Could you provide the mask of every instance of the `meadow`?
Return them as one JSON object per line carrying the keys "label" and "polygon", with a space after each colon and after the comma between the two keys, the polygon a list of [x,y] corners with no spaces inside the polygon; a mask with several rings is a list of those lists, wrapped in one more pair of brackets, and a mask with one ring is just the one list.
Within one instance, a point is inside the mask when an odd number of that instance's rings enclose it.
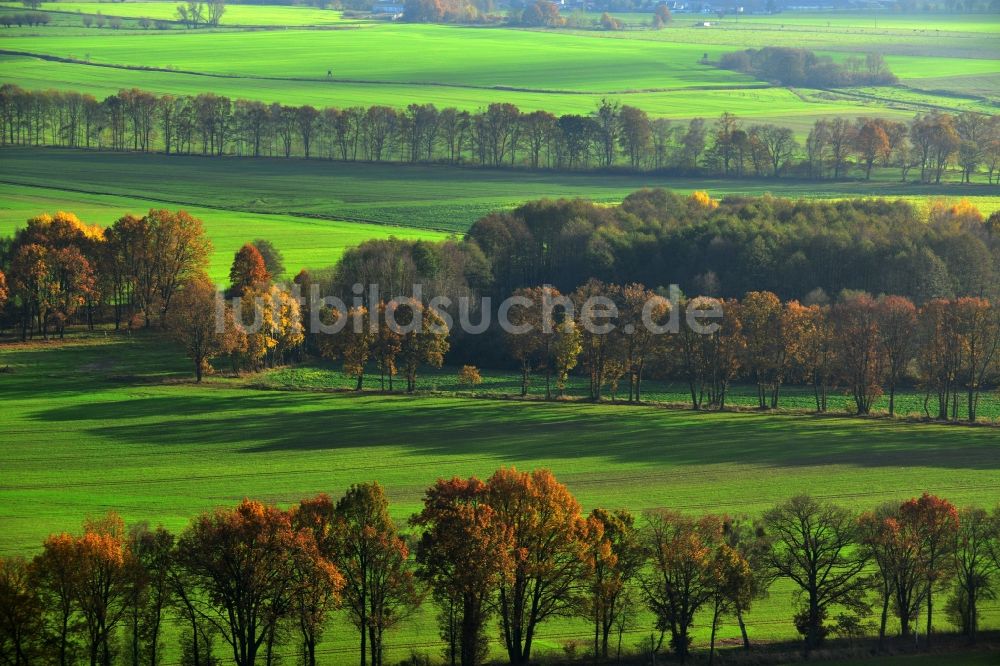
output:
{"label": "meadow", "polygon": [[[34,208],[40,210],[53,207],[43,199],[55,196],[73,211],[74,200],[88,192],[157,201],[166,206],[205,209],[204,204],[234,212],[313,216],[461,233],[490,211],[512,208],[530,199],[580,197],[603,203],[617,203],[630,193],[645,187],[663,187],[686,193],[704,189],[716,197],[736,194],[835,199],[855,196],[903,198],[922,208],[935,199],[951,201],[967,199],[987,215],[1000,208],[1000,191],[983,183],[930,185],[899,183],[895,172],[879,180],[836,182],[760,179],[672,178],[650,174],[612,174],[460,168],[443,166],[329,162],[324,160],[211,158],[47,149],[39,150],[4,148],[0,152],[0,193],[17,194],[21,203],[15,211],[0,210],[0,234],[9,234],[32,209],[32,197],[43,197]],[[280,246],[283,232],[271,239]],[[226,215],[216,212],[214,220]]]}
{"label": "meadow", "polygon": [[[264,214],[218,209],[185,204],[184,209],[202,220],[214,247],[209,273],[211,278],[221,283],[227,280],[233,255],[245,243],[258,238],[268,238],[283,251],[288,268],[295,271],[303,267],[323,267],[335,263],[345,249],[372,238],[396,237],[417,239],[438,240],[445,238],[445,233],[424,229],[323,219],[277,214]],[[147,199],[91,194],[0,184],[0,236],[9,236],[28,219],[43,212],[70,211],[89,223],[109,226],[113,221],[126,214],[142,215],[152,208],[177,208],[174,203]]]}
{"label": "meadow", "polygon": [[[267,26],[325,26],[351,24],[357,21],[344,18],[341,11],[311,7],[232,4],[226,7],[223,22],[224,27]],[[125,18],[177,21],[177,3],[159,1],[139,2],[128,1],[111,4],[104,2],[47,2],[42,7],[45,11],[76,14],[102,14],[106,16],[117,16]],[[0,7],[21,7],[20,3],[4,2]]]}
{"label": "meadow", "polygon": [[[826,27],[794,16],[729,18],[708,29],[693,27],[694,16],[681,14],[667,30],[630,30],[613,33],[588,30],[546,30],[381,23],[346,25],[350,30],[311,29],[298,24],[316,14],[339,20],[335,13],[316,9],[234,6],[228,20],[271,21],[282,30],[240,30],[233,27],[209,30],[125,31],[109,37],[111,31],[58,28],[5,30],[0,37],[2,80],[34,89],[57,87],[78,90],[102,96],[133,86],[160,93],[191,94],[207,91],[283,104],[350,105],[430,103],[472,110],[502,98],[526,110],[544,109],[556,113],[590,113],[602,97],[610,96],[656,115],[675,118],[716,115],[726,110],[761,121],[780,122],[803,134],[816,118],[834,115],[875,115],[903,119],[930,108],[991,112],[1000,93],[1000,65],[995,16],[946,21],[944,33],[930,20],[911,19],[877,29],[864,27],[871,17],[833,17]],[[833,96],[819,91],[785,89],[701,62],[739,48],[784,45],[816,49],[839,58],[871,50],[874,40],[903,84],[880,95],[844,90]],[[135,16],[147,5],[166,12],[170,3],[126,3],[113,5],[126,16]],[[58,3],[50,5],[61,12],[90,11],[101,3]],[[53,56],[87,63],[43,61],[23,54]],[[235,14],[244,11],[257,18],[239,19]]]}
{"label": "meadow", "polygon": [[[0,383],[6,399],[0,420],[5,436],[4,478],[0,485],[0,554],[31,554],[48,532],[76,529],[83,516],[116,509],[130,522],[145,520],[179,531],[196,512],[251,496],[284,505],[315,492],[337,495],[353,482],[375,478],[386,486],[394,517],[402,521],[417,508],[423,489],[440,476],[487,475],[501,465],[551,469],[589,509],[598,506],[643,509],[666,506],[693,513],[714,511],[754,515],[794,493],[805,492],[858,509],[932,490],[960,504],[992,505],[1000,501],[1000,441],[992,428],[972,428],[835,417],[820,418],[748,413],[709,413],[577,403],[532,403],[432,395],[335,394],[246,388],[249,380],[213,379],[202,386],[191,385],[187,360],[162,339],[142,333],[129,336],[98,332],[61,343],[5,344],[0,350]],[[792,638],[788,585],[781,583],[748,619],[753,639]],[[432,611],[428,607],[389,637],[394,661],[414,650],[437,653]],[[578,620],[557,620],[543,627],[541,653],[559,654],[566,640],[586,638],[586,626]],[[332,632],[321,653],[329,660],[349,661],[354,637],[342,628]],[[629,648],[649,633],[645,626],[626,635]],[[991,601],[984,620],[992,626],[999,608]],[[722,638],[733,639],[738,631],[727,625]],[[703,625],[695,640],[706,639]]]}

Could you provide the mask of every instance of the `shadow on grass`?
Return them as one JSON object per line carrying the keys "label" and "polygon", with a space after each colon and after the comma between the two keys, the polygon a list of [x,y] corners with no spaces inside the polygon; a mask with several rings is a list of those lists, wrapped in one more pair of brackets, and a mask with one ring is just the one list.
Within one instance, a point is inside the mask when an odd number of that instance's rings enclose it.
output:
{"label": "shadow on grass", "polygon": [[546,459],[603,458],[612,462],[663,465],[749,464],[775,466],[851,465],[862,467],[929,467],[949,469],[1000,469],[1000,438],[994,430],[854,419],[784,415],[696,413],[642,407],[628,408],[616,406],[372,395],[288,393],[176,386],[151,388],[149,396],[42,408],[29,415],[40,423],[58,423],[63,430],[82,430],[111,441],[143,445],[229,445],[246,454],[304,451],[331,451],[366,448],[378,457],[378,447],[401,446],[426,456],[490,455],[511,465]]}

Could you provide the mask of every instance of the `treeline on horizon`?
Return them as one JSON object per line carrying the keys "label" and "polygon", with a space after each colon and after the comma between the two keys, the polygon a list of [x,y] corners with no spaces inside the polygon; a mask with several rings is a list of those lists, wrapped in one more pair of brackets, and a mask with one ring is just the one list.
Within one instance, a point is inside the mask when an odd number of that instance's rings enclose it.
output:
{"label": "treeline on horizon", "polygon": [[[647,509],[638,521],[628,510],[596,508],[586,515],[570,491],[545,469],[528,472],[502,467],[488,479],[440,479],[425,492],[422,509],[408,520],[409,532],[392,520],[385,491],[377,482],[354,484],[336,503],[325,493],[301,500],[285,510],[251,499],[197,515],[179,535],[141,522],[127,528],[116,512],[84,521],[82,534],[51,534],[33,558],[0,557],[0,652],[9,665],[155,663],[162,659],[166,624],[176,623],[183,665],[211,666],[224,654],[243,666],[294,656],[306,666],[324,662],[317,646],[333,632],[355,632],[362,666],[384,665],[388,632],[403,626],[421,605],[434,607],[444,663],[472,666],[489,661],[489,643],[498,638],[508,663],[519,666],[540,658],[534,644],[555,617],[580,617],[591,623],[590,660],[622,659],[624,633],[647,628],[652,638],[639,648],[652,657],[669,652],[683,663],[693,652],[692,629],[708,626],[710,663],[719,629],[732,622],[740,627],[744,652],[752,649],[746,623],[776,580],[787,580],[793,589],[794,624],[807,656],[832,635],[851,639],[874,638],[878,652],[896,643],[909,645],[918,631],[924,648],[935,644],[942,615],[973,644],[980,629],[981,602],[993,599],[1000,572],[1000,510],[956,506],[930,493],[860,513],[804,494],[779,503],[761,516],[689,515],[665,508]],[[413,655],[414,663],[429,663],[430,655]]]}
{"label": "treeline on horizon", "polygon": [[[69,213],[34,218],[0,249],[0,325],[17,327],[22,337],[64,333],[68,324],[113,322],[118,329],[158,325],[170,331],[193,361],[199,381],[213,358],[227,357],[236,373],[322,356],[339,363],[360,389],[367,373],[376,372],[392,391],[394,377],[402,375],[410,392],[422,367],[464,363],[521,369],[523,395],[532,374],[544,374],[547,398],[560,396],[571,372],[589,377],[589,398],[616,397],[620,385],[627,387],[628,401],[640,401],[643,377],[670,377],[688,384],[693,409],[724,409],[730,385],[741,380],[757,385],[760,409],[779,408],[782,386],[801,385],[813,388],[817,412],[826,412],[827,395],[838,388],[851,394],[858,414],[867,414],[884,393],[892,415],[897,387],[914,385],[924,392],[927,418],[976,421],[979,396],[1000,378],[1000,310],[997,306],[995,214],[987,222],[969,205],[940,208],[930,222],[915,221],[910,205],[873,201],[800,203],[766,198],[718,203],[700,192],[686,199],[663,191],[642,191],[629,196],[617,210],[580,201],[539,202],[483,219],[463,241],[372,240],[346,251],[336,266],[285,276],[279,250],[265,239],[246,244],[234,255],[223,327],[218,326],[217,288],[205,274],[212,249],[199,220],[182,212],[150,211],[145,217],[124,216],[105,229],[86,225]],[[674,223],[709,228],[708,245],[723,244],[710,219],[722,210],[742,233],[751,233],[755,218],[777,228],[785,220],[807,220],[828,234],[840,219],[860,226],[854,237],[870,248],[884,223],[884,239],[927,244],[915,256],[929,257],[938,233],[980,253],[955,253],[956,280],[942,261],[934,287],[916,300],[886,289],[860,290],[842,286],[830,295],[813,281],[802,298],[782,296],[759,285],[721,295],[721,278],[710,270],[693,276],[691,295],[673,303],[665,300],[667,280],[646,281],[634,273],[600,274],[586,244],[608,221],[650,220],[668,229]],[[618,309],[614,330],[588,331],[561,307],[551,330],[542,330],[542,302],[565,292],[578,314],[591,296],[606,297]],[[492,317],[479,333],[441,323],[462,321],[461,300],[467,298],[470,324],[492,315],[492,303],[514,295],[527,300],[510,311],[511,324],[532,323],[530,335],[507,334]],[[725,313],[716,332],[702,336],[683,326],[673,334],[652,334],[642,320],[649,302],[654,323],[684,321],[718,302]],[[824,260],[854,275],[850,248],[834,246]],[[930,275],[930,268],[903,263],[899,283],[913,286],[915,275]],[[657,253],[627,254],[622,266],[647,266]],[[423,285],[422,301],[401,305],[392,299],[410,296],[416,284]],[[353,323],[334,335],[318,331],[319,324],[331,326],[342,318]],[[338,296],[344,310],[311,300],[314,286],[319,297]],[[417,315],[426,323],[414,332],[399,329]],[[872,266],[884,264],[901,249],[872,256]],[[898,227],[932,235],[913,239],[892,232]],[[800,267],[811,281],[823,273],[806,262]],[[443,296],[452,300],[448,307],[431,307],[430,299]],[[248,331],[238,322],[263,322],[258,330]],[[614,226],[603,237],[627,236]],[[378,285],[380,295],[370,296],[368,285]],[[755,231],[753,244],[767,239]],[[366,286],[360,299],[353,286]],[[580,266],[559,264],[571,258]],[[395,328],[385,315],[395,313]]]}
{"label": "treeline on horizon", "polygon": [[297,157],[345,161],[438,163],[517,168],[654,170],[668,174],[842,179],[855,172],[869,179],[874,168],[896,168],[903,183],[916,171],[921,182],[939,182],[951,166],[957,166],[963,183],[984,172],[989,183],[1000,182],[1000,116],[965,112],[956,115],[934,112],[918,115],[909,123],[868,117],[818,119],[802,145],[790,128],[768,123],[748,124],[727,111],[712,124],[699,116],[686,123],[651,117],[643,110],[605,98],[591,114],[555,115],[546,111],[523,112],[510,103],[493,103],[476,112],[413,103],[402,110],[387,106],[336,108],[272,104],[205,93],[194,96],[157,95],[137,89],[123,90],[102,100],[80,92],[28,91],[9,83],[0,87],[0,145],[56,146],[128,151],[256,157]]}

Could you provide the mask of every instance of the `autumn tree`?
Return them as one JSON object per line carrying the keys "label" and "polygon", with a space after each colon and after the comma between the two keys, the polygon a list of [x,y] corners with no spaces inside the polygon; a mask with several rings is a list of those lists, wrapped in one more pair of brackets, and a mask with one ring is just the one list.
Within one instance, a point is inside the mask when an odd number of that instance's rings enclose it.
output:
{"label": "autumn tree", "polygon": [[161,319],[168,315],[173,296],[186,280],[200,273],[206,272],[212,249],[211,243],[205,234],[202,221],[183,211],[171,212],[164,210],[151,210],[144,218],[152,237],[152,248],[150,255],[154,260],[149,268],[153,275],[152,283],[156,290]]}
{"label": "autumn tree", "polygon": [[[426,307],[418,302],[411,302],[408,306],[412,317],[417,317],[417,325],[408,326],[408,330],[401,332],[399,357],[407,383],[407,392],[413,392],[416,387],[417,372],[421,364],[436,368],[442,367],[445,355],[449,349],[449,332],[444,320],[435,308]],[[409,324],[414,323],[412,319]]]}
{"label": "autumn tree", "polygon": [[46,634],[51,637],[55,662],[60,666],[68,666],[76,662],[77,645],[75,639],[81,628],[81,621],[75,597],[81,572],[78,562],[78,551],[76,539],[67,533],[49,535],[43,543],[41,552],[33,558],[31,566],[32,587],[37,591],[47,612],[45,616]]}
{"label": "autumn tree", "polygon": [[970,297],[964,297],[957,300],[953,306],[955,313],[955,333],[959,336],[964,353],[960,371],[960,379],[965,385],[967,397],[967,417],[970,424],[977,420],[977,408],[981,390],[996,373],[996,361],[1000,347],[1000,308],[993,307],[987,299]]}
{"label": "autumn tree", "polygon": [[307,547],[313,543],[310,534],[293,530],[288,514],[272,506],[245,499],[235,509],[219,509],[196,517],[177,542],[177,562],[189,575],[190,593],[199,606],[199,614],[209,619],[232,649],[233,660],[239,666],[253,666],[261,649],[269,647],[277,624],[289,617],[298,581],[292,570],[297,557],[308,556]]}
{"label": "autumn tree", "polygon": [[334,526],[335,516],[333,503],[327,495],[322,494],[312,498],[304,499],[290,510],[291,526],[297,532],[306,534],[305,538],[300,537],[301,547],[292,561],[292,574],[296,582],[292,599],[293,614],[302,639],[305,666],[316,666],[316,648],[324,633],[330,614],[341,605],[344,579],[334,562],[335,555]]}
{"label": "autumn tree", "polygon": [[215,288],[206,275],[196,275],[184,284],[175,301],[176,306],[167,319],[166,326],[171,335],[184,349],[189,358],[194,362],[196,381],[201,382],[205,370],[210,368],[209,362],[212,358],[230,351],[226,342],[232,339],[227,335],[225,315],[220,318],[219,313],[224,306],[220,301]]}
{"label": "autumn tree", "polygon": [[504,332],[504,341],[509,353],[519,363],[521,374],[521,396],[527,395],[530,375],[545,347],[547,342],[543,329],[542,315],[545,299],[557,296],[558,292],[546,287],[520,288],[512,294],[510,301],[511,305],[505,313],[511,329]]}
{"label": "autumn tree", "polygon": [[723,542],[715,551],[708,570],[708,577],[711,594],[710,600],[712,615],[710,638],[709,664],[714,664],[716,637],[722,617],[728,614],[735,614],[738,609],[749,607],[752,598],[754,577],[750,564],[740,551]]}
{"label": "autumn tree", "polygon": [[778,407],[778,396],[787,366],[789,346],[786,342],[786,338],[783,313],[783,306],[779,298],[771,292],[749,292],[742,298],[740,305],[740,315],[743,335],[746,341],[744,366],[757,386],[759,407],[763,409],[769,407],[774,408]]}
{"label": "autumn tree", "polygon": [[501,580],[499,587],[499,610],[501,631],[509,662],[514,665],[529,664],[534,639],[539,625],[547,619],[569,611],[573,603],[583,563],[581,556],[586,525],[580,514],[580,505],[566,488],[547,469],[527,472],[504,468],[494,473],[488,481],[488,502],[495,512],[498,521],[512,529],[513,574],[506,580]]}
{"label": "autumn tree", "polygon": [[337,556],[337,564],[344,579],[343,597],[345,610],[360,634],[360,665],[365,666],[370,659],[371,666],[381,666],[384,653],[383,634],[419,605],[420,599],[408,562],[409,550],[388,513],[388,502],[381,484],[373,483],[353,485],[335,506],[332,531],[333,549]]}
{"label": "autumn tree", "polygon": [[896,296],[884,296],[879,298],[876,305],[877,311],[879,343],[885,362],[885,376],[888,388],[889,400],[889,416],[895,415],[895,395],[898,384],[904,378],[907,368],[915,353],[917,337],[917,310],[913,303],[907,298]]}
{"label": "autumn tree", "polygon": [[[567,318],[557,326],[555,338],[552,345],[550,362],[555,372],[555,380],[560,396],[564,394],[570,372],[576,367],[582,348],[582,337],[578,327],[572,319]],[[549,396],[549,387],[547,381],[547,399]]]}
{"label": "autumn tree", "polygon": [[2,309],[7,302],[9,297],[9,292],[7,284],[6,277],[2,271],[0,271],[0,309]]}
{"label": "autumn tree", "polygon": [[714,516],[706,516],[698,520],[669,510],[654,510],[646,513],[645,546],[650,556],[651,570],[641,578],[641,585],[647,604],[655,616],[658,630],[670,632],[670,647],[683,664],[689,655],[691,639],[690,633],[696,614],[712,597],[713,589],[710,569],[716,549],[722,539],[722,521]]}
{"label": "autumn tree", "polygon": [[858,540],[858,524],[851,512],[834,504],[822,503],[805,494],[787,500],[765,513],[764,520],[767,531],[773,537],[775,545],[770,564],[781,577],[789,579],[796,586],[804,604],[799,630],[805,635],[805,648],[807,652],[820,646],[828,630],[822,625],[828,609],[835,605],[858,609],[868,583],[862,575],[868,563],[865,553],[856,548]]}
{"label": "autumn tree", "polygon": [[125,615],[127,608],[126,602],[131,585],[132,554],[129,550],[123,520],[113,512],[99,519],[89,519],[85,521],[83,535],[76,541],[76,585],[73,596],[81,614],[86,631],[91,666],[111,666],[113,659],[112,643],[114,631]]}
{"label": "autumn tree", "polygon": [[417,548],[418,575],[429,584],[440,610],[439,623],[441,634],[447,645],[445,657],[451,665],[473,666],[484,661],[488,651],[487,622],[496,609],[494,595],[497,588],[512,576],[515,557],[512,526],[503,523],[488,502],[488,486],[473,476],[469,479],[438,480],[425,494],[422,511],[411,518],[411,524],[423,529]]}
{"label": "autumn tree", "polygon": [[865,169],[865,179],[869,180],[873,166],[877,162],[887,159],[890,151],[889,139],[881,124],[877,120],[863,118],[857,120],[857,127],[852,137],[855,149],[861,162]]}
{"label": "autumn tree", "polygon": [[957,396],[963,351],[958,330],[958,323],[953,302],[943,299],[934,299],[924,304],[919,313],[918,344],[917,359],[921,383],[927,392],[924,404],[928,414],[927,403],[932,393],[936,395],[938,405],[937,418],[947,420],[949,416],[949,407],[954,396],[955,412],[957,418]]}
{"label": "autumn tree", "polygon": [[838,362],[841,375],[851,392],[858,414],[868,414],[882,391],[885,364],[881,346],[876,302],[870,297],[863,294],[850,297],[833,306],[830,317],[837,345]]}
{"label": "autumn tree", "polygon": [[258,370],[266,366],[273,366],[290,358],[295,354],[305,339],[299,302],[289,291],[276,285],[262,285],[245,291],[240,301],[240,314],[238,322],[246,334],[247,348],[245,354],[252,370]]}
{"label": "autumn tree", "polygon": [[592,511],[587,518],[584,556],[586,567],[586,578],[584,584],[587,611],[594,628],[594,653],[604,659],[608,658],[608,650],[610,634],[629,610],[625,607],[629,591],[646,560],[646,554],[632,515],[626,510],[610,511],[598,508]]}
{"label": "autumn tree", "polygon": [[889,608],[893,608],[899,623],[901,636],[908,638],[911,634],[911,628],[916,620],[925,595],[924,574],[922,569],[920,536],[911,519],[900,510],[899,505],[887,504],[875,510],[864,513],[859,519],[860,544],[866,556],[874,563],[878,573],[880,595],[882,604],[879,628],[879,644],[884,644]]}
{"label": "autumn tree", "polygon": [[344,313],[331,308],[321,313],[321,318],[327,326],[335,327],[339,325],[341,329],[335,333],[320,335],[318,344],[321,355],[329,359],[341,359],[344,375],[355,378],[357,391],[362,390],[366,366],[371,355],[375,336],[369,324],[369,310],[363,307],[355,307]]}
{"label": "autumn tree", "polygon": [[663,335],[654,331],[653,327],[663,327],[668,321],[671,307],[669,301],[640,284],[634,283],[615,291],[619,314],[617,325],[621,328],[621,339],[619,345],[629,383],[628,401],[641,402],[641,382],[648,362],[659,350],[663,343]]}
{"label": "autumn tree", "polygon": [[271,275],[268,271],[263,257],[256,245],[247,243],[240,248],[235,255],[230,271],[230,294],[236,297],[242,296],[244,291],[264,285],[270,281]]}
{"label": "autumn tree", "polygon": [[959,524],[959,515],[956,507],[946,500],[925,492],[919,497],[904,502],[900,509],[903,520],[913,526],[920,548],[919,560],[924,579],[925,590],[924,595],[927,611],[926,639],[929,643],[933,630],[933,598],[935,593],[943,588],[953,575],[953,558]]}

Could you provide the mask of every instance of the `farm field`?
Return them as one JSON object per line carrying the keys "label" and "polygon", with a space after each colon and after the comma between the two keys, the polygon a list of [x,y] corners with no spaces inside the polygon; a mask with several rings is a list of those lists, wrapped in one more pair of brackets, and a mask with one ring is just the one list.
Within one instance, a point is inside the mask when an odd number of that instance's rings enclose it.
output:
{"label": "farm field", "polygon": [[[59,197],[71,205],[78,192],[100,193],[142,199],[154,199],[178,207],[198,207],[202,201],[232,211],[322,216],[463,233],[474,221],[492,211],[510,208],[532,199],[581,197],[604,203],[616,203],[633,191],[646,187],[665,187],[685,193],[704,189],[716,197],[732,194],[759,195],[768,192],[778,196],[834,199],[855,196],[901,197],[921,207],[936,199],[953,200],[968,199],[987,215],[1000,208],[1000,190],[982,183],[934,185],[902,184],[887,174],[885,180],[845,182],[665,178],[651,174],[629,175],[582,174],[409,165],[270,159],[264,160],[226,159],[47,149],[42,151],[10,148],[0,151],[0,192],[18,191],[22,208],[10,214],[0,209],[0,234],[24,223],[23,212],[32,209],[31,196]],[[36,186],[27,190],[16,185]]]}
{"label": "farm field", "polygon": [[[76,528],[84,515],[119,509],[127,521],[147,520],[180,530],[193,513],[250,496],[284,504],[318,491],[337,495],[352,482],[374,478],[386,485],[395,518],[404,519],[417,508],[422,490],[438,476],[488,474],[498,466],[549,467],[589,509],[597,505],[633,509],[667,506],[694,513],[710,511],[756,514],[788,495],[805,491],[858,509],[932,490],[958,503],[994,504],[1000,500],[999,440],[992,429],[907,424],[883,421],[748,414],[699,414],[642,407],[482,400],[444,396],[412,397],[251,390],[225,378],[194,387],[183,355],[155,337],[96,334],[60,344],[10,344],[0,349],[5,406],[0,421],[7,436],[4,480],[0,486],[0,554],[30,554],[48,532]],[[792,632],[787,586],[779,585],[749,619],[753,638],[789,638]],[[436,652],[432,612],[427,611],[389,638],[398,659],[414,645]],[[582,622],[565,620],[547,624],[541,637],[543,653],[556,651],[565,639],[586,636]],[[338,629],[324,647],[324,655],[350,654],[353,636]],[[639,630],[628,636],[634,642],[644,637]],[[987,621],[998,609],[989,604]]]}
{"label": "farm field", "polygon": [[[344,17],[340,11],[308,7],[233,4],[226,7],[222,26],[323,26],[353,24],[358,22]],[[128,18],[144,18],[173,21],[177,20],[177,3],[160,1],[140,2],[113,2],[47,2],[40,8],[46,11],[76,14],[98,14]],[[0,5],[5,8],[23,8],[22,4],[5,2]]]}
{"label": "farm field", "polygon": [[[283,252],[289,271],[305,267],[322,267],[334,264],[344,249],[368,239],[392,236],[403,238],[443,239],[447,234],[430,230],[324,219],[313,219],[277,214],[259,214],[186,205],[185,210],[202,220],[214,247],[209,276],[221,283],[227,279],[233,254],[245,243],[257,238],[266,238],[277,244]],[[172,203],[137,198],[62,192],[55,190],[0,184],[0,236],[9,236],[29,218],[44,212],[71,211],[90,223],[106,226],[125,214],[141,215],[152,208],[176,208]]]}
{"label": "farm field", "polygon": [[[158,93],[191,94],[207,91],[286,104],[351,105],[430,103],[472,110],[501,98],[527,110],[545,109],[554,113],[590,113],[604,95],[641,108],[653,115],[677,118],[719,115],[724,109],[756,120],[785,123],[802,135],[817,117],[873,115],[902,119],[924,109],[991,111],[1000,93],[1000,38],[986,27],[1000,25],[993,16],[946,21],[947,32],[936,32],[914,18],[880,30],[863,26],[871,17],[835,17],[830,26],[793,22],[794,16],[741,18],[739,22],[726,20],[709,29],[691,27],[695,16],[683,15],[666,31],[630,30],[618,33],[375,23],[341,31],[302,29],[293,17],[263,15],[255,20],[272,21],[288,30],[177,30],[114,34],[98,30],[62,34],[49,29],[10,29],[0,35],[0,48],[9,53],[36,54],[84,61],[91,64],[56,62],[9,54],[0,56],[2,80],[33,89],[64,88],[105,96],[125,87],[139,87]],[[840,59],[870,49],[874,39],[903,85],[876,96],[845,90],[832,95],[818,91],[781,88],[700,62],[739,48],[784,45],[816,49]],[[169,3],[127,3],[113,5],[132,16],[147,4],[161,11],[172,10]],[[230,9],[256,13],[269,9],[337,16],[324,10],[238,6]],[[89,10],[102,3],[56,3],[60,11]],[[271,56],[264,61],[253,56],[262,51]]]}

